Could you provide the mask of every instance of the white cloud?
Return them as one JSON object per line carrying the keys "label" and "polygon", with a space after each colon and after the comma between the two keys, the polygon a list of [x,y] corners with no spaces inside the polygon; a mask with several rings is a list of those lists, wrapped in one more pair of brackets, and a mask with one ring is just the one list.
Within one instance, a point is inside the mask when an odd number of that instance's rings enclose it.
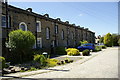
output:
{"label": "white cloud", "polygon": [[77,15],[80,16],[80,17],[84,15],[82,14]]}

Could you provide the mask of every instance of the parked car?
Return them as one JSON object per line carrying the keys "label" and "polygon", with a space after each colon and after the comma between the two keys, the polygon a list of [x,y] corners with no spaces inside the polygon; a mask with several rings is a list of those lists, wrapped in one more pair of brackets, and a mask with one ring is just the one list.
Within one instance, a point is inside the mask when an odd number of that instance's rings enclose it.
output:
{"label": "parked car", "polygon": [[104,43],[97,43],[96,46],[105,46]]}
{"label": "parked car", "polygon": [[86,49],[91,50],[95,50],[95,45],[92,43],[88,43],[84,44],[80,46],[79,46],[76,48],[80,51],[82,51]]}

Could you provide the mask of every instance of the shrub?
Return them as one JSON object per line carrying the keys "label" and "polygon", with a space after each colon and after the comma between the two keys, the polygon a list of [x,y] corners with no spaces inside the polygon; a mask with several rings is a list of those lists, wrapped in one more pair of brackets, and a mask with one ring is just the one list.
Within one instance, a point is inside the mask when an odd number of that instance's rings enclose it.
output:
{"label": "shrub", "polygon": [[120,45],[120,38],[118,41],[119,47]]}
{"label": "shrub", "polygon": [[16,30],[15,31],[11,31],[9,34],[9,42],[7,43],[6,41],[6,47],[8,47],[12,50],[12,54],[15,55],[12,59],[16,59],[14,57],[18,58],[17,59],[16,61],[18,62],[21,61],[19,62],[28,61],[30,59],[32,59],[32,54],[31,49],[32,51],[33,46],[35,43],[35,36],[31,33],[33,32],[28,31]]}
{"label": "shrub", "polygon": [[78,55],[80,55],[79,50],[75,48],[68,48],[67,50],[66,48],[67,55],[73,56]]}
{"label": "shrub", "polygon": [[39,62],[41,66],[46,66],[46,57],[43,55],[36,54],[35,56],[34,54],[34,61],[38,62],[38,64]]}
{"label": "shrub", "polygon": [[88,43],[88,41],[82,40],[84,41],[80,41],[81,45],[84,44]]}
{"label": "shrub", "polygon": [[56,47],[56,53],[59,55],[65,55],[66,54],[65,47]]}
{"label": "shrub", "polygon": [[[31,71],[38,70],[34,67],[30,67],[30,70],[27,71]],[[24,73],[24,70],[23,71]],[[21,70],[21,72],[22,72],[22,71]]]}
{"label": "shrub", "polygon": [[50,67],[56,66],[59,61],[56,59],[47,59],[46,62],[47,62],[47,66]]}
{"label": "shrub", "polygon": [[108,48],[104,45],[99,46],[103,49],[104,49]]}
{"label": "shrub", "polygon": [[90,51],[87,49],[83,51],[82,52],[83,56],[87,56],[90,55]]}
{"label": "shrub", "polygon": [[112,47],[113,43],[112,35],[109,33],[105,35],[104,38],[104,44],[108,47]]}
{"label": "shrub", "polygon": [[94,52],[97,52],[102,50],[100,46],[95,46],[95,48]]}
{"label": "shrub", "polygon": [[5,63],[6,61],[4,57],[0,56],[0,69],[2,69],[6,67]]}

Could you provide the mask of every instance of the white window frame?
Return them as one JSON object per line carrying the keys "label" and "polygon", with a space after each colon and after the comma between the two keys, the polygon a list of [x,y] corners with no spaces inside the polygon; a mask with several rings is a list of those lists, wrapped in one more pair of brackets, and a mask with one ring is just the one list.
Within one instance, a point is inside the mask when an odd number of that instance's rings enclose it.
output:
{"label": "white window frame", "polygon": [[52,47],[55,47],[55,40],[53,40],[51,44],[52,44]]}
{"label": "white window frame", "polygon": [[[6,24],[6,15],[2,15],[1,20],[1,26],[5,28],[7,27]],[[10,16],[8,14],[8,29],[10,26]],[[5,21],[2,21],[2,17],[5,17]],[[5,22],[5,26],[2,26],[2,22]]]}
{"label": "white window frame", "polygon": [[46,39],[50,39],[50,28],[48,26],[46,29]]}
{"label": "white window frame", "polygon": [[57,35],[58,31],[58,25],[55,25],[55,32]]}
{"label": "white window frame", "polygon": [[[37,38],[37,47],[42,48],[42,38]],[[39,42],[39,43],[38,44],[38,42]]]}
{"label": "white window frame", "polygon": [[72,31],[71,36],[73,40],[74,38],[74,33]]}
{"label": "white window frame", "polygon": [[41,21],[39,21],[35,22],[39,24],[39,26],[36,25],[37,29],[37,32],[41,32]]}
{"label": "white window frame", "polygon": [[25,25],[25,31],[27,31],[27,26],[25,22],[21,22],[19,25],[19,29],[21,29],[22,31],[21,26],[22,24]]}
{"label": "white window frame", "polygon": [[62,30],[61,35],[62,41],[64,38],[64,30]]}

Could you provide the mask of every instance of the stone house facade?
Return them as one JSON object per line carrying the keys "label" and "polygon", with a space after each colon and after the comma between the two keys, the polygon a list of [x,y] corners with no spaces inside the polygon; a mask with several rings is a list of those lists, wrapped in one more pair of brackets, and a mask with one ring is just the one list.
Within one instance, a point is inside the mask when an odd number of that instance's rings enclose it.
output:
{"label": "stone house facade", "polygon": [[4,3],[2,3],[2,13],[1,20],[2,32],[3,44],[9,32],[13,30],[21,29],[25,31],[30,31],[35,35],[36,39],[36,43],[34,47],[35,48],[47,48],[45,49],[52,47],[63,46],[65,47],[70,46],[74,46],[80,42],[78,41],[86,40],[91,43],[95,43],[95,33],[91,31],[87,28],[81,27],[74,24],[70,24],[69,21],[64,22],[60,20],[60,18],[55,19],[51,18],[50,18],[48,14],[42,15],[32,12],[32,10],[33,9],[29,8],[26,10],[21,9],[10,5],[8,5],[8,30],[6,27],[6,8]]}

